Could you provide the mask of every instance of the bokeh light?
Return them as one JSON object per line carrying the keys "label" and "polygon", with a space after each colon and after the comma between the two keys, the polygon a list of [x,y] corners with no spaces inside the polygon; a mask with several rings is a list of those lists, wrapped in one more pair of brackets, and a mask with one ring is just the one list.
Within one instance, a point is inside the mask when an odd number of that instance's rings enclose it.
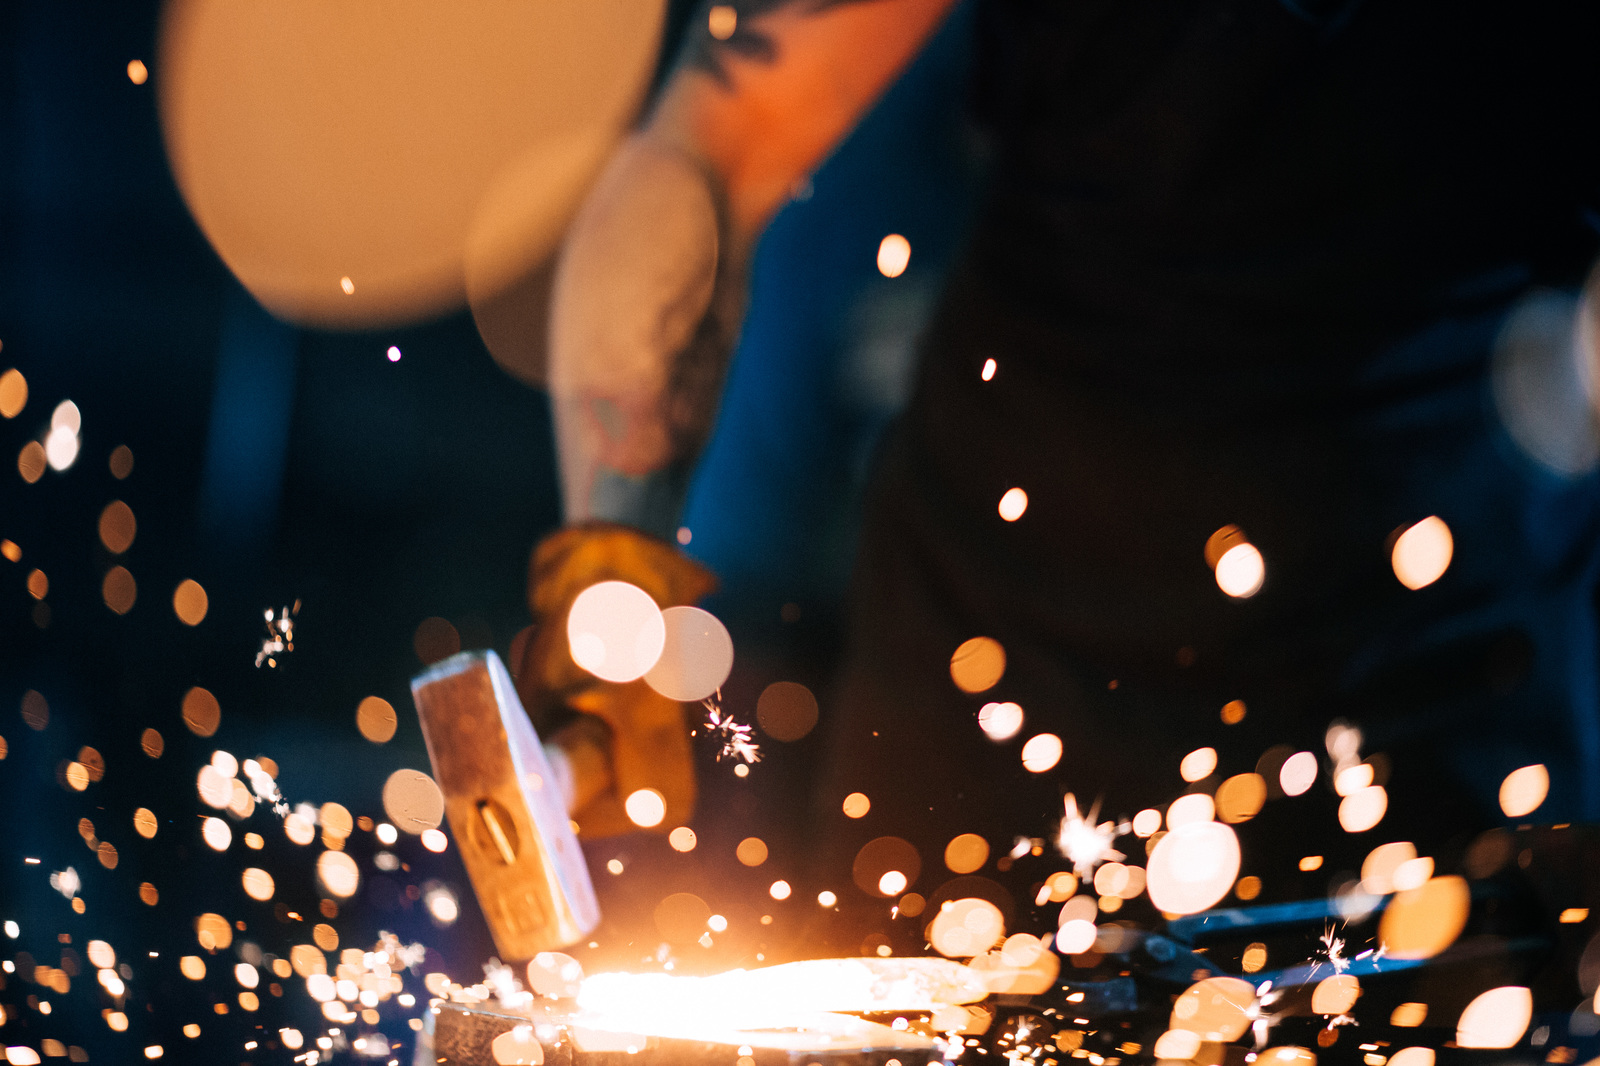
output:
{"label": "bokeh light", "polygon": [[1315,781],[1318,773],[1318,763],[1315,755],[1310,752],[1302,751],[1289,756],[1283,763],[1279,773],[1279,786],[1286,796],[1294,797],[1305,793]]}
{"label": "bokeh light", "polygon": [[15,368],[10,368],[0,375],[0,417],[7,419],[15,418],[25,407],[28,397],[28,387],[26,379],[22,372]]}
{"label": "bokeh light", "polygon": [[272,879],[272,875],[257,866],[250,866],[240,877],[240,882],[245,888],[245,895],[250,896],[251,900],[269,900],[277,887]]}
{"label": "bokeh light", "polygon": [[115,555],[125,553],[131,546],[135,540],[137,525],[134,513],[126,503],[120,500],[114,500],[103,509],[98,522],[98,529],[100,540],[107,550]]}
{"label": "bokeh light", "polygon": [[1098,930],[1092,921],[1081,918],[1068,919],[1059,929],[1055,939],[1057,950],[1066,955],[1078,955],[1088,951],[1093,947]]}
{"label": "bokeh light", "polygon": [[1153,1055],[1157,1060],[1178,1061],[1192,1060],[1198,1054],[1202,1041],[1198,1034],[1186,1029],[1172,1029],[1163,1033],[1157,1040],[1153,1049]]}
{"label": "bokeh light", "polygon": [[223,819],[215,817],[207,817],[202,824],[202,836],[207,846],[217,851],[224,851],[232,844],[232,830]]}
{"label": "bokeh light", "polygon": [[1334,781],[1335,793],[1341,796],[1349,796],[1373,784],[1375,776],[1374,767],[1369,763],[1359,763],[1337,771]]}
{"label": "bokeh light", "polygon": [[[879,897],[890,897],[898,894],[915,882],[921,871],[921,857],[915,847],[905,840],[895,836],[881,836],[870,841],[859,849],[852,863],[852,880],[864,893]],[[894,892],[884,891],[883,878],[891,872],[896,872],[903,878]]]}
{"label": "bokeh light", "polygon": [[911,254],[910,242],[902,235],[892,233],[882,238],[878,247],[876,261],[878,269],[884,277],[895,278],[903,274],[908,267]]}
{"label": "bokeh light", "polygon": [[1438,954],[1453,944],[1465,927],[1471,904],[1470,888],[1464,878],[1451,875],[1431,878],[1420,887],[1397,893],[1384,911],[1379,928],[1379,935],[1389,955],[1399,959],[1426,959]]}
{"label": "bokeh light", "polygon": [[1428,1012],[1427,1004],[1419,1002],[1405,1002],[1396,1006],[1390,1016],[1390,1024],[1397,1027],[1410,1028],[1421,1026],[1426,1019]]}
{"label": "bokeh light", "polygon": [[1235,977],[1216,976],[1205,978],[1190,986],[1174,1002],[1169,1021],[1169,1031],[1188,1030],[1205,1042],[1224,1043],[1239,1039],[1249,1028],[1255,1014],[1256,993],[1251,983]]}
{"label": "bokeh light", "polygon": [[1169,830],[1188,825],[1212,821],[1215,814],[1215,803],[1212,797],[1204,793],[1191,793],[1180,797],[1170,804],[1166,813],[1165,821]]}
{"label": "bokeh light", "polygon": [[1147,871],[1147,890],[1153,903],[1163,911],[1176,914],[1190,914],[1209,908],[1224,897],[1233,885],[1239,871],[1240,851],[1237,836],[1229,826],[1215,821],[1200,821],[1177,827],[1162,836],[1151,851]]}
{"label": "bokeh light", "polygon": [[644,590],[623,581],[604,581],[584,589],[575,599],[569,611],[566,626],[570,653],[574,662],[597,677],[614,682],[629,682],[644,676],[658,660],[665,646],[666,632],[660,608]]}
{"label": "bokeh light", "polygon": [[984,705],[979,711],[978,720],[981,729],[993,741],[1003,741],[1012,738],[1022,729],[1025,716],[1022,708],[1014,702],[997,703],[991,702]]}
{"label": "bokeh light", "polygon": [[1232,824],[1240,823],[1248,820],[1260,812],[1267,798],[1267,789],[1265,781],[1259,774],[1253,772],[1234,776],[1225,780],[1218,788],[1215,799],[1217,813],[1222,821]]}
{"label": "bokeh light", "polygon": [[1380,785],[1370,785],[1345,796],[1339,805],[1339,823],[1345,831],[1355,833],[1370,830],[1382,820],[1387,810],[1388,799],[1386,790]]}
{"label": "bokeh light", "polygon": [[950,664],[951,677],[958,688],[967,693],[974,694],[988,690],[998,683],[1004,674],[1006,662],[1005,652],[999,642],[987,637],[974,637],[962,643],[953,653]]}
{"label": "bokeh light", "polygon": [[1548,793],[1550,780],[1547,768],[1542,763],[1515,769],[1503,780],[1499,790],[1499,804],[1508,818],[1520,818],[1530,814],[1542,805]]}
{"label": "bokeh light", "polygon": [[359,731],[366,740],[378,744],[386,743],[395,736],[398,720],[394,707],[386,700],[377,696],[367,696],[358,703],[356,718]]}
{"label": "bokeh light", "polygon": [[669,845],[675,850],[684,853],[694,850],[697,844],[697,837],[694,831],[685,825],[672,829],[668,836]]}
{"label": "bokeh light", "polygon": [[402,831],[416,835],[435,828],[444,820],[444,797],[438,786],[429,775],[413,769],[402,769],[393,772],[387,780],[382,793],[383,806],[389,821]]}
{"label": "bokeh light", "polygon": [[791,896],[792,889],[788,882],[783,880],[774,881],[769,888],[769,895],[775,900],[782,901],[787,899]]}
{"label": "bokeh light", "polygon": [[34,731],[41,731],[47,727],[50,719],[50,712],[48,702],[42,694],[35,690],[30,689],[25,692],[20,702],[20,712],[25,724]]}
{"label": "bokeh light", "polygon": [[133,608],[137,598],[137,585],[133,576],[127,568],[119,565],[112,567],[105,575],[102,582],[102,597],[106,606],[116,614],[125,614]]}
{"label": "bokeh light", "polygon": [[209,737],[215,734],[220,724],[220,705],[209,690],[199,687],[193,687],[187,691],[182,701],[181,712],[185,726],[194,734],[201,737]]}
{"label": "bokeh light", "polygon": [[966,874],[974,872],[984,866],[988,859],[990,851],[988,842],[980,835],[973,833],[963,833],[951,839],[946,846],[944,854],[944,861],[947,868],[958,874]]}
{"label": "bokeh light", "polygon": [[1419,888],[1432,878],[1434,873],[1434,860],[1430,857],[1419,857],[1400,863],[1395,869],[1392,876],[1392,887],[1394,891],[1406,891]]}
{"label": "bokeh light", "polygon": [[1149,837],[1161,828],[1163,818],[1161,811],[1151,808],[1147,808],[1139,812],[1133,819],[1131,825],[1136,835],[1140,837]]}
{"label": "bokeh light", "polygon": [[539,5],[492,5],[444,18],[423,0],[347,8],[300,0],[253,9],[218,0],[179,0],[166,6],[158,65],[162,125],[173,173],[190,209],[222,259],[264,306],[287,321],[324,326],[368,326],[424,319],[461,304],[468,271],[475,269],[479,303],[513,283],[515,270],[545,260],[607,150],[633,118],[653,68],[664,5],[599,1],[561,10]]}
{"label": "bokeh light", "polygon": [[292,812],[285,818],[284,825],[285,836],[293,843],[302,846],[310,844],[315,837],[315,831],[313,823],[301,814],[297,812]]}
{"label": "bokeh light", "polygon": [[736,857],[740,863],[746,866],[753,867],[762,865],[769,858],[769,850],[764,841],[757,837],[749,837],[742,840],[736,847]]}
{"label": "bokeh light", "polygon": [[1264,582],[1265,570],[1264,558],[1255,546],[1247,542],[1236,545],[1223,554],[1216,564],[1215,576],[1218,587],[1228,596],[1236,598],[1249,598],[1259,591]]}
{"label": "bokeh light", "polygon": [[780,741],[796,741],[809,734],[818,721],[819,707],[816,698],[806,686],[795,682],[779,681],[766,686],[758,698],[756,710],[757,721],[764,733]]}
{"label": "bokeh light", "polygon": [[1363,861],[1361,869],[1361,889],[1368,894],[1380,896],[1395,891],[1394,876],[1401,866],[1417,858],[1416,848],[1412,843],[1403,841],[1383,844],[1373,849]]}
{"label": "bokeh light", "polygon": [[705,931],[706,925],[712,914],[711,909],[700,896],[686,892],[679,892],[666,895],[654,908],[654,920],[657,930],[666,941],[673,944],[693,944]]}
{"label": "bokeh light", "polygon": [[1408,589],[1417,590],[1436,582],[1446,572],[1453,555],[1453,537],[1447,524],[1438,516],[1430,516],[1403,530],[1395,537],[1391,553],[1391,562],[1396,578]]}
{"label": "bokeh light", "polygon": [[542,996],[571,999],[576,997],[583,978],[583,968],[577,960],[567,954],[547,951],[537,953],[527,966],[526,971],[529,989]]}
{"label": "bokeh light", "polygon": [[1354,1006],[1361,993],[1359,979],[1350,974],[1333,974],[1319,981],[1313,991],[1311,1012],[1327,1016],[1347,1014]]}
{"label": "bokeh light", "polygon": [[732,669],[734,658],[733,643],[724,625],[712,614],[694,606],[676,606],[660,611],[665,634],[663,647],[655,663],[644,675],[646,682],[655,690],[670,699],[686,702],[697,702],[711,696],[721,688]]}
{"label": "bokeh light", "polygon": [[1030,773],[1044,773],[1055,767],[1061,758],[1063,751],[1062,742],[1056,734],[1042,733],[1031,738],[1024,744],[1021,754],[1022,763]]}
{"label": "bokeh light", "polygon": [[1421,1046],[1411,1046],[1400,1049],[1389,1058],[1389,1066],[1434,1066],[1436,1059],[1435,1049]]}
{"label": "bokeh light", "polygon": [[634,825],[644,828],[656,827],[663,821],[666,811],[665,799],[659,791],[651,788],[643,788],[634,791],[627,796],[624,802],[624,809],[629,819]]}
{"label": "bokeh light", "polygon": [[953,958],[965,958],[979,955],[989,950],[1002,941],[1005,935],[1004,917],[998,907],[987,899],[977,898],[963,898],[945,902],[929,926],[926,935],[931,946],[942,955]]}
{"label": "bokeh light", "polygon": [[1026,511],[1028,504],[1028,497],[1025,491],[1019,487],[1012,487],[1003,494],[998,505],[999,516],[1005,521],[1014,522],[1020,519]]}
{"label": "bokeh light", "polygon": [[863,818],[870,810],[871,804],[869,797],[859,792],[854,792],[845,797],[842,806],[843,813],[848,817],[855,819]]}
{"label": "bokeh light", "polygon": [[195,920],[196,937],[200,947],[206,950],[224,950],[231,946],[233,938],[233,927],[224,917],[213,912],[206,912],[198,916]]}
{"label": "bokeh light", "polygon": [[435,886],[424,893],[424,903],[433,922],[440,927],[448,927],[456,921],[460,912],[459,903],[453,891],[444,886]]}
{"label": "bokeh light", "polygon": [[207,613],[209,604],[208,595],[200,583],[192,579],[185,579],[176,588],[173,594],[173,609],[180,622],[191,627],[199,625],[204,619]]}
{"label": "bokeh light", "polygon": [[316,868],[319,882],[331,895],[342,898],[347,898],[355,894],[360,880],[359,870],[353,858],[341,851],[324,851],[319,855]]}
{"label": "bokeh light", "polygon": [[533,1025],[518,1025],[492,1038],[490,1049],[492,1061],[498,1066],[542,1066],[545,1060],[541,1043],[534,1034]]}
{"label": "bokeh light", "polygon": [[201,768],[197,775],[197,791],[200,799],[208,806],[218,809],[226,809],[232,801],[233,792],[232,779],[222,773],[213,765],[207,764]]}
{"label": "bokeh light", "polygon": [[1456,1045],[1465,1048],[1496,1049],[1511,1048],[1519,1042],[1532,1019],[1533,1001],[1530,989],[1519,986],[1504,986],[1489,990],[1475,997],[1462,1012],[1456,1028]]}
{"label": "bokeh light", "polygon": [[1217,751],[1210,747],[1203,747],[1190,752],[1180,762],[1180,774],[1184,781],[1192,783],[1206,778],[1215,770],[1217,763]]}
{"label": "bokeh light", "polygon": [[442,617],[430,616],[419,623],[413,635],[413,650],[422,665],[432,665],[461,651],[460,636],[454,625]]}

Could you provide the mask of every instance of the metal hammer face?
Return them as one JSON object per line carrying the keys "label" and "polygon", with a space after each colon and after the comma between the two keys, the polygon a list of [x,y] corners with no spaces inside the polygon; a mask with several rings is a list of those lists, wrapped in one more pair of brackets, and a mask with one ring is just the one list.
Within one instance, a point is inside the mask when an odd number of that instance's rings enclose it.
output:
{"label": "metal hammer face", "polygon": [[552,768],[499,657],[493,651],[461,653],[441,662],[413,679],[411,686],[437,783],[445,796],[445,812],[499,953],[507,961],[528,959],[539,952],[564,947],[584,938],[599,922],[599,909],[581,850],[568,820],[564,782]]}

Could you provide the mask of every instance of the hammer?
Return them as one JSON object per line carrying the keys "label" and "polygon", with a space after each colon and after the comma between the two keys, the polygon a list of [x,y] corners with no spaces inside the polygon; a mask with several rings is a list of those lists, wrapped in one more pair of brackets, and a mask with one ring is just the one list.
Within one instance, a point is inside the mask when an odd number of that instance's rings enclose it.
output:
{"label": "hammer", "polygon": [[436,780],[445,796],[445,813],[460,848],[467,871],[501,958],[518,961],[580,941],[598,925],[600,914],[590,877],[568,814],[609,785],[610,770],[601,737],[564,729],[560,745],[540,743],[505,667],[494,651],[463,652],[440,662],[413,679],[411,686]]}

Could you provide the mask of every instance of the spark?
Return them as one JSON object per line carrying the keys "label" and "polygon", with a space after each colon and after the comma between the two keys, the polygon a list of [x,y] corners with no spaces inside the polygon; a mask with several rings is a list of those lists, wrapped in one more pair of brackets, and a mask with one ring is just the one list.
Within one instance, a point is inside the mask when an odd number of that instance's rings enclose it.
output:
{"label": "spark", "polygon": [[511,1010],[522,1010],[533,1002],[533,995],[524,989],[513,968],[503,963],[496,957],[491,957],[483,966],[486,984],[501,1005]]}
{"label": "spark", "polygon": [[253,759],[247,759],[243,764],[243,769],[248,777],[253,791],[258,801],[264,803],[271,803],[273,811],[281,819],[289,814],[289,807],[275,783],[274,779]]}
{"label": "spark", "polygon": [[1111,860],[1122,860],[1126,856],[1112,847],[1116,837],[1129,831],[1129,826],[1111,821],[1095,824],[1100,805],[1098,800],[1086,815],[1080,813],[1074,794],[1068,793],[1064,798],[1064,817],[1059,828],[1058,845],[1063,855],[1073,862],[1075,873],[1081,878],[1091,876],[1098,865]]}
{"label": "spark", "polygon": [[[1350,960],[1344,957],[1345,940],[1335,935],[1335,931],[1330,925],[1321,935],[1319,939],[1322,945],[1322,956],[1333,968],[1336,974],[1344,972],[1350,965]],[[1314,973],[1319,964],[1314,965],[1311,972]]]}
{"label": "spark", "polygon": [[74,898],[81,887],[80,877],[74,867],[69,866],[63,870],[52,873],[49,879],[50,887],[69,900]]}
{"label": "spark", "polygon": [[393,960],[392,965],[398,968],[415,971],[425,961],[426,949],[422,943],[416,942],[405,946],[395,934],[380,930],[377,951],[388,955]]}
{"label": "spark", "polygon": [[267,634],[256,657],[255,664],[258,669],[264,662],[270,667],[277,667],[277,656],[294,651],[294,619],[302,605],[297,598],[292,607],[283,607],[278,613],[269,607],[264,612]]}
{"label": "spark", "polygon": [[761,755],[758,744],[752,739],[753,727],[747,724],[741,724],[724,712],[720,704],[720,691],[702,701],[707,710],[706,727],[713,737],[720,737],[722,745],[716,756],[718,761],[730,756],[739,759],[747,765],[760,761]]}

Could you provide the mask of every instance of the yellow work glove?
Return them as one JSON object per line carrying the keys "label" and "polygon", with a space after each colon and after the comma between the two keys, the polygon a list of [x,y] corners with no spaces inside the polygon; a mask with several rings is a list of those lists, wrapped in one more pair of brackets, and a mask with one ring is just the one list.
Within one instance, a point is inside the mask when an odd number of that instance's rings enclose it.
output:
{"label": "yellow work glove", "polygon": [[573,775],[573,817],[583,838],[602,837],[637,830],[624,811],[624,800],[636,790],[652,788],[666,800],[662,830],[686,823],[694,807],[696,784],[685,706],[654,691],[643,679],[620,684],[602,680],[580,667],[570,655],[566,630],[567,615],[576,596],[600,581],[621,580],[643,589],[662,607],[690,604],[712,591],[716,583],[710,572],[665,541],[615,523],[589,521],[553,532],[534,549],[527,592],[535,623],[512,644],[511,657],[517,689],[542,739],[562,747]]}

